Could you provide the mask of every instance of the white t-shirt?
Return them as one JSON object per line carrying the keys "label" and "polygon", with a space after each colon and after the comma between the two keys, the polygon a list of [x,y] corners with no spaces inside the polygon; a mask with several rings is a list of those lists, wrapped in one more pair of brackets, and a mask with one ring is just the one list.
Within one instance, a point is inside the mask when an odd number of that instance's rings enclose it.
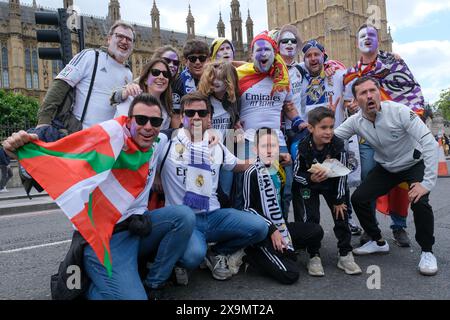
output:
{"label": "white t-shirt", "polygon": [[[291,85],[291,90],[292,100],[298,112],[301,119],[303,120],[305,119],[305,115],[301,113],[302,91],[302,82],[303,78],[300,72],[296,66],[297,65],[301,65],[296,63],[293,65],[288,67],[289,73],[289,78]],[[285,121],[286,129],[291,129],[292,125],[292,121],[285,117]]]}
{"label": "white t-shirt", "polygon": [[[123,115],[128,116],[130,106],[134,98],[130,96],[123,102],[117,105],[116,110],[116,114],[115,112],[114,118],[116,118]],[[171,120],[171,119],[168,114],[168,113],[164,107],[162,107],[162,116],[164,120],[161,126],[160,130],[165,130],[170,128]]]}
{"label": "white t-shirt", "polygon": [[344,93],[343,77],[346,72],[345,70],[336,70],[336,73],[331,77],[325,77],[324,81],[320,81],[320,77],[304,77],[302,88],[302,94],[303,92],[301,107],[301,114],[305,115],[304,121],[309,121],[307,116],[308,112],[320,106],[328,107],[330,96],[334,104],[340,97],[340,101],[335,112],[335,127],[338,127],[344,120],[344,106],[343,91]]}
{"label": "white t-shirt", "polygon": [[212,120],[212,128],[216,130],[220,133],[222,138],[222,142],[224,141],[226,134],[227,130],[230,129],[231,123],[231,117],[229,113],[224,109],[221,101],[212,96],[210,100],[212,105],[214,109],[214,112]]}
{"label": "white t-shirt", "polygon": [[[113,59],[108,53],[101,51],[99,53],[98,65],[95,80],[83,125],[84,129],[105,121],[113,119],[116,109],[110,106],[110,97],[113,92],[121,88],[132,81],[132,74],[129,68]],[[58,75],[56,79],[64,80],[71,86],[76,88],[75,92],[74,113],[77,119],[81,119],[93,72],[95,61],[95,50],[91,49],[86,49],[75,56],[70,62]]]}
{"label": "white t-shirt", "polygon": [[[160,139],[161,151],[158,157],[158,169],[161,173],[162,183],[165,193],[165,201],[166,205],[182,205],[186,190],[186,174],[188,169],[188,165],[190,157],[190,151],[182,145],[176,132],[172,136],[172,141],[171,145],[169,139],[164,133],[159,135]],[[219,179],[219,174],[221,167],[225,170],[232,171],[237,163],[237,158],[220,143],[210,149],[212,161],[211,166],[212,187],[210,201],[209,200],[210,212],[221,208],[217,196],[217,190]],[[167,156],[162,169],[161,164],[167,153]],[[168,149],[170,144],[170,151]]]}
{"label": "white t-shirt", "polygon": [[286,142],[283,134],[280,129],[281,123],[281,117],[284,104],[291,101],[292,97],[290,92],[276,92],[272,97],[270,94],[273,87],[273,81],[270,77],[266,77],[261,81],[255,84],[242,94],[241,99],[241,108],[240,117],[243,128],[245,131],[245,138],[253,143],[256,130],[263,127],[267,127],[278,131],[280,146],[286,146]]}

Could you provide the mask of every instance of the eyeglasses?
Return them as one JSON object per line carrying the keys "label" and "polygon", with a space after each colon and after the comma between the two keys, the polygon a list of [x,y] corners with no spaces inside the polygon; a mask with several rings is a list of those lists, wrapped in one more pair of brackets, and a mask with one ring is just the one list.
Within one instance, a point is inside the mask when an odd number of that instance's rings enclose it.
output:
{"label": "eyeglasses", "polygon": [[114,34],[119,40],[120,41],[125,40],[130,43],[133,43],[134,41],[133,39],[125,35],[118,33],[114,33]]}
{"label": "eyeglasses", "polygon": [[188,56],[187,59],[192,63],[196,63],[197,59],[198,60],[202,63],[203,63],[207,60],[207,56],[205,55],[195,56],[197,55],[190,55],[192,56]]}
{"label": "eyeglasses", "polygon": [[171,74],[170,71],[164,71],[157,69],[151,69],[151,71],[150,71],[152,75],[152,76],[157,77],[162,73],[162,74],[166,79],[170,79]]}
{"label": "eyeglasses", "polygon": [[205,118],[209,113],[209,111],[204,109],[202,110],[184,110],[185,115],[190,118],[194,117],[196,113],[198,114],[200,118]]}
{"label": "eyeglasses", "polygon": [[165,57],[161,58],[165,61],[166,61],[167,64],[173,63],[173,65],[178,67],[180,65],[180,61],[179,60],[175,60],[168,58]]}
{"label": "eyeglasses", "polygon": [[291,42],[291,44],[297,44],[297,39],[283,39],[279,42],[283,44],[289,44],[287,43]]}
{"label": "eyeglasses", "polygon": [[141,126],[145,126],[149,121],[153,128],[154,127],[159,127],[161,126],[164,119],[159,117],[149,117],[142,115],[133,115],[137,124]]}

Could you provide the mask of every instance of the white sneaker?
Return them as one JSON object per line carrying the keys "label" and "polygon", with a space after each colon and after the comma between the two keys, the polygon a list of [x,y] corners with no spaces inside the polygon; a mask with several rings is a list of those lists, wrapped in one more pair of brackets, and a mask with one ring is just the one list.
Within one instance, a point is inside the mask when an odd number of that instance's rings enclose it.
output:
{"label": "white sneaker", "polygon": [[7,193],[8,191],[6,188],[6,187],[2,189],[0,189],[0,193]]}
{"label": "white sneaker", "polygon": [[242,250],[237,251],[232,254],[228,255],[227,259],[227,263],[229,270],[233,273],[231,274],[235,275],[239,272],[240,266],[241,266],[243,262],[242,258],[246,255],[243,248]]}
{"label": "white sneaker", "polygon": [[418,266],[419,270],[422,275],[432,276],[436,274],[438,271],[437,262],[435,256],[430,252],[422,252],[420,262]]}
{"label": "white sneaker", "polygon": [[358,266],[354,260],[354,258],[352,252],[350,252],[345,256],[339,256],[337,267],[342,270],[344,270],[346,274],[353,275],[357,275],[362,273],[362,271],[359,266]]}
{"label": "white sneaker", "polygon": [[321,262],[321,258],[317,255],[312,258],[310,258],[307,267],[309,275],[316,277],[322,277],[326,274],[324,274],[324,270]]}
{"label": "white sneaker", "polygon": [[378,245],[376,241],[369,241],[362,246],[353,250],[353,254],[358,255],[366,255],[376,253],[388,253],[389,251],[389,246],[387,242],[385,240],[385,245],[381,246]]}

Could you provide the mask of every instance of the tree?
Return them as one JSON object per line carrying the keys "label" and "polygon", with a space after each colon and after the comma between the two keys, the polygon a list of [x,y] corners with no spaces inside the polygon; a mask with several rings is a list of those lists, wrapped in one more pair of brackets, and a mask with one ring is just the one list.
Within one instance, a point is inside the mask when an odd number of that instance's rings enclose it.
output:
{"label": "tree", "polygon": [[435,109],[440,111],[445,120],[450,120],[450,88],[441,92],[440,99],[434,104]]}
{"label": "tree", "polygon": [[26,130],[36,125],[37,121],[37,114],[39,107],[39,101],[34,98],[11,92],[7,92],[3,90],[0,90],[0,137],[5,137],[15,131],[22,129]]}

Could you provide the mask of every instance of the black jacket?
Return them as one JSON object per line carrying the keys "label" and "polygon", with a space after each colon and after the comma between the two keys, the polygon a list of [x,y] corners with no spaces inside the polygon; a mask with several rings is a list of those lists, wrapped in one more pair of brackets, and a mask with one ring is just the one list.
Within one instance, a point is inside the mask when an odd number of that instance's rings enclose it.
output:
{"label": "black jacket", "polygon": [[335,206],[344,203],[347,186],[347,177],[330,178],[320,183],[315,183],[311,181],[311,175],[308,171],[314,163],[322,163],[327,159],[337,159],[347,167],[347,161],[346,152],[344,148],[344,141],[334,135],[331,142],[322,150],[318,151],[315,147],[311,133],[299,144],[297,157],[295,161],[294,172],[294,178],[296,182],[300,184],[301,188],[307,188],[321,192],[330,192],[336,200]]}

